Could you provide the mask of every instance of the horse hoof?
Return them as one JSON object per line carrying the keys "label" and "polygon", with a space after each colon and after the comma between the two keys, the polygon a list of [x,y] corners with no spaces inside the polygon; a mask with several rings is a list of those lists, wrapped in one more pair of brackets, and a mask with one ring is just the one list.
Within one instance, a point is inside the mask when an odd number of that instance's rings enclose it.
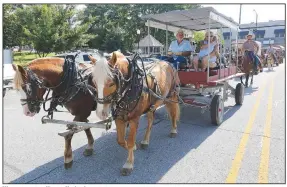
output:
{"label": "horse hoof", "polygon": [[131,173],[133,169],[134,168],[122,168],[121,171],[121,175],[125,176],[129,176]]}
{"label": "horse hoof", "polygon": [[93,153],[93,149],[85,149],[85,151],[83,153],[84,156],[91,156]]}
{"label": "horse hoof", "polygon": [[73,159],[72,161],[68,163],[64,163],[64,167],[66,170],[72,167],[73,163]]}
{"label": "horse hoof", "polygon": [[177,134],[178,133],[170,133],[170,138],[175,138]]}
{"label": "horse hoof", "polygon": [[141,143],[141,148],[143,149],[147,149],[149,145],[147,144],[145,144]]}

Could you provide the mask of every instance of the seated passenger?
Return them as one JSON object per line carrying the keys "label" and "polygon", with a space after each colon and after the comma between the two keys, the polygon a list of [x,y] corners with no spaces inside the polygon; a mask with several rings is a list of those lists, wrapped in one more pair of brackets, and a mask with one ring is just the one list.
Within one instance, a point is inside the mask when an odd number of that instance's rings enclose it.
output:
{"label": "seated passenger", "polygon": [[182,63],[186,63],[186,57],[190,56],[192,51],[192,47],[189,41],[188,40],[184,40],[184,33],[181,29],[177,31],[176,38],[177,40],[171,42],[168,52],[168,56],[162,56],[161,59],[169,62],[172,63],[175,68],[177,67],[177,62]]}
{"label": "seated passenger", "polygon": [[269,48],[268,48],[266,53],[269,54],[270,53],[271,54],[273,59],[275,63],[278,63],[277,58],[277,54],[276,56],[275,50],[272,45],[273,44],[269,44]]}
{"label": "seated passenger", "polygon": [[200,51],[198,55],[199,56],[194,57],[193,62],[194,67],[195,71],[198,71],[199,64],[201,65],[201,69],[202,71],[206,71],[206,69],[208,66],[208,53],[210,57],[209,60],[209,66],[210,68],[214,68],[218,65],[216,63],[218,52],[218,44],[217,39],[218,38],[214,37],[213,32],[210,31],[210,47],[208,50],[208,31],[205,35],[205,39],[199,43],[201,44],[200,48]]}

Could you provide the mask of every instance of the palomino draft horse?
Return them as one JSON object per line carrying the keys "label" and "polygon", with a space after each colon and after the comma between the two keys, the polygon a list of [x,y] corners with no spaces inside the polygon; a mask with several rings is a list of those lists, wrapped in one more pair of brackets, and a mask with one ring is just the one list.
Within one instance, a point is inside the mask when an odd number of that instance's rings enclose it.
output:
{"label": "palomino draft horse", "polygon": [[[93,72],[93,80],[97,90],[97,116],[103,120],[107,118],[111,109],[113,118],[115,119],[117,134],[117,141],[119,145],[127,149],[128,153],[127,160],[123,166],[121,173],[123,175],[128,175],[132,172],[134,164],[134,154],[133,152],[136,148],[136,135],[139,123],[140,116],[145,113],[147,113],[148,123],[144,139],[141,143],[141,148],[147,148],[149,144],[152,125],[154,118],[154,113],[157,108],[163,104],[165,105],[171,119],[172,126],[170,134],[171,137],[175,137],[177,133],[177,120],[179,120],[180,111],[178,101],[178,92],[179,78],[177,72],[168,62],[160,61],[154,63],[148,68],[142,69],[137,65],[137,61],[135,58],[130,61],[121,53],[116,50],[108,62],[106,58],[102,58],[98,61],[95,64]],[[125,139],[125,130],[128,123],[130,130],[127,142]]]}
{"label": "palomino draft horse", "polygon": [[[91,93],[87,88],[87,84],[93,86],[91,74],[93,65],[85,64],[87,65],[79,65],[83,68],[79,71],[76,66],[75,62],[71,62],[62,58],[48,57],[50,58],[41,58],[33,60],[27,67],[21,67],[23,66],[13,64],[13,67],[16,72],[14,79],[14,87],[21,92],[21,104],[23,107],[24,114],[31,117],[40,111],[41,104],[45,103],[43,97],[47,90],[53,90],[49,112],[55,110],[57,105],[65,106],[70,113],[75,116],[73,121],[86,122],[92,111],[95,110],[97,105]],[[71,143],[73,135],[72,133],[65,137],[64,164],[66,169],[72,167],[73,161],[73,157]],[[88,144],[83,154],[86,156],[92,156],[94,140],[89,127],[85,131],[88,140]],[[79,72],[82,72],[82,78],[79,77]],[[67,127],[71,129],[71,126]]]}
{"label": "palomino draft horse", "polygon": [[[253,83],[253,76],[255,72],[254,71],[254,64],[253,59],[250,58],[249,55],[246,54],[242,56],[242,66],[241,68],[245,74],[245,84],[243,83],[242,76],[240,78],[242,84],[243,84],[247,89],[248,85],[249,76],[251,76],[251,80],[250,85],[254,84]],[[262,66],[260,60],[259,61],[258,69],[260,69]]]}

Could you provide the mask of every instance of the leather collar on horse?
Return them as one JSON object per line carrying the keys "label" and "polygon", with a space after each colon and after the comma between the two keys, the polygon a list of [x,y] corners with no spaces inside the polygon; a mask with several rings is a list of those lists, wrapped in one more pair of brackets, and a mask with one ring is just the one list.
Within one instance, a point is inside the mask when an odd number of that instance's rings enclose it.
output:
{"label": "leather collar on horse", "polygon": [[124,118],[132,111],[133,111],[136,106],[137,105],[142,93],[143,87],[143,78],[144,74],[142,69],[138,66],[137,61],[138,56],[136,55],[135,55],[132,60],[128,58],[127,57],[128,63],[128,72],[126,76],[124,76],[120,70],[116,67],[112,69],[112,71],[114,75],[114,81],[116,85],[116,91],[108,96],[104,98],[96,98],[97,102],[103,104],[108,103],[112,103],[112,114],[114,119],[120,117],[124,117]]}
{"label": "leather collar on horse", "polygon": [[[37,88],[44,88],[49,90],[46,96],[45,100],[38,98],[34,101],[26,100],[26,102],[34,103],[39,105],[39,103],[44,103],[44,110],[50,113],[47,115],[51,115],[58,105],[62,106],[71,101],[77,96],[80,91],[88,92],[93,95],[96,95],[95,89],[90,89],[93,87],[88,84],[91,84],[91,72],[85,73],[89,68],[79,70],[76,64],[73,60],[65,59],[63,70],[63,75],[59,84],[55,86],[51,86],[47,85],[47,82],[41,79],[32,71],[28,68],[26,68],[30,82],[32,91],[32,94],[36,94],[35,92]],[[45,108],[45,103],[50,100],[51,100],[50,108],[48,109]],[[52,97],[48,99],[49,94],[52,88],[53,90]]]}

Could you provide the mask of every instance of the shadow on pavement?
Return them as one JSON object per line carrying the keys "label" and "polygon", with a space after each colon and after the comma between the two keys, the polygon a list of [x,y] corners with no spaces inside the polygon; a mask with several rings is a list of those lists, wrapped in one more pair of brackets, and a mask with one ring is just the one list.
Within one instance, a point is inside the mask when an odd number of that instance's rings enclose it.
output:
{"label": "shadow on pavement", "polygon": [[255,87],[249,86],[249,87],[244,89],[244,94],[247,95],[252,95],[253,93],[258,91],[259,89],[259,87]]}
{"label": "shadow on pavement", "polygon": [[[181,119],[178,125],[178,134],[176,138],[169,138],[169,134],[171,126],[170,122],[167,118],[167,114],[164,107],[158,110],[155,117],[156,121],[152,130],[150,144],[146,150],[139,149],[135,151],[135,163],[133,173],[129,176],[121,176],[120,171],[127,157],[127,151],[118,145],[116,139],[116,133],[114,129],[103,136],[95,140],[94,148],[95,152],[93,156],[87,157],[82,156],[85,146],[73,151],[74,157],[74,163],[72,169],[65,170],[63,166],[63,156],[36,168],[28,173],[11,182],[12,183],[89,183],[157,183],[175,164],[186,156],[186,154],[200,146],[218,127],[210,124],[210,115],[208,111],[203,114],[197,109],[185,106],[181,108]],[[146,126],[146,117],[142,116],[137,136],[137,145],[143,139]],[[226,118],[229,118],[238,108],[227,110]],[[92,132],[96,130],[92,128]]]}

